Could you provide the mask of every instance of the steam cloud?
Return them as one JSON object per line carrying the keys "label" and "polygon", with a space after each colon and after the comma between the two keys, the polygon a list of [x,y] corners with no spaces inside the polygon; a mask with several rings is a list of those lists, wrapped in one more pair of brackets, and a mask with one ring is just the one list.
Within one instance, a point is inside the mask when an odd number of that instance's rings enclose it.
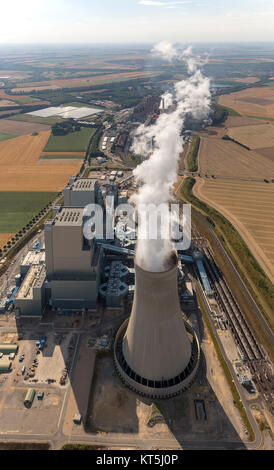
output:
{"label": "steam cloud", "polygon": [[[176,59],[186,61],[190,77],[174,84],[174,99],[172,93],[166,93],[162,96],[167,112],[160,115],[155,124],[150,126],[141,125],[136,131],[132,149],[135,153],[148,158],[134,170],[135,179],[142,184],[138,192],[130,199],[136,206],[154,204],[158,206],[171,200],[173,186],[177,179],[178,162],[184,143],[181,134],[185,122],[186,116],[191,115],[194,119],[201,120],[208,119],[211,101],[210,80],[203,75],[199,67],[202,63],[201,57],[195,58],[191,47],[181,52],[168,42],[161,42],[153,48],[152,53],[168,61]],[[146,230],[146,219],[139,214],[139,232],[136,255],[137,262],[143,269],[154,272],[160,272],[165,271],[167,267],[166,262],[172,253],[173,247],[171,240],[144,240],[140,235]],[[174,109],[170,108],[175,100]]]}

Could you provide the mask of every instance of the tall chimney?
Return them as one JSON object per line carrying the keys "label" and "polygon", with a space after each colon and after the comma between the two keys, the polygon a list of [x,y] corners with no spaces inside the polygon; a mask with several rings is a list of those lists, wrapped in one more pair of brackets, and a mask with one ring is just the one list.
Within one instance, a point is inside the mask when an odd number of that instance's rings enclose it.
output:
{"label": "tall chimney", "polygon": [[115,346],[115,361],[117,370],[121,378],[129,387],[142,395],[154,398],[167,398],[178,394],[192,383],[197,373],[200,353],[197,337],[191,327],[184,319],[181,312],[178,294],[178,263],[173,261],[173,265],[165,272],[158,273],[145,271],[135,263],[135,294],[133,306],[130,318],[120,329],[117,335]]}

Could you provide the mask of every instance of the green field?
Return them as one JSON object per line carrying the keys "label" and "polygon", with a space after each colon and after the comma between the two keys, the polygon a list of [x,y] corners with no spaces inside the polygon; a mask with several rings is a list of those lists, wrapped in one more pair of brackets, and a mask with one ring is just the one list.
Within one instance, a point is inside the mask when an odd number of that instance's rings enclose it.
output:
{"label": "green field", "polygon": [[251,116],[247,115],[247,117],[253,119],[257,119],[269,121],[274,121],[274,118],[267,117]]}
{"label": "green field", "polygon": [[95,134],[96,129],[89,128],[81,128],[81,131],[71,133],[67,135],[63,136],[57,136],[51,135],[51,136],[46,146],[43,151],[46,152],[86,152],[91,138]]}
{"label": "green field", "polygon": [[26,96],[28,95],[24,96],[23,95],[20,97],[17,96],[16,100],[13,100],[16,102],[20,104],[30,104],[34,103],[34,104],[39,101],[38,99],[34,98],[30,97],[32,96]]}
{"label": "green field", "polygon": [[42,160],[58,160],[69,159],[78,160],[76,159],[83,160],[84,158],[84,156],[82,155],[63,155],[57,154],[59,155],[41,155],[40,158]]}
{"label": "green field", "polygon": [[13,135],[9,134],[0,133],[0,142],[4,142],[4,141],[12,139],[18,137],[17,135]]}
{"label": "green field", "polygon": [[56,123],[57,122],[63,122],[64,120],[60,117],[55,116],[55,117],[42,118],[42,117],[33,116],[26,114],[16,114],[18,115],[13,115],[8,118],[7,119],[15,121],[19,121],[35,123],[48,125],[52,125]]}
{"label": "green field", "polygon": [[[101,107],[100,107],[96,105],[91,104],[87,104],[87,103],[83,101],[84,102],[70,102],[65,104],[65,106],[69,106],[81,108],[84,107],[84,108],[88,108],[102,110],[105,108]],[[82,93],[80,92],[78,92],[77,95],[77,96]],[[83,120],[87,119],[84,116]]]}
{"label": "green field", "polygon": [[58,193],[46,192],[0,192],[0,233],[16,233],[23,227],[50,202],[55,199]]}

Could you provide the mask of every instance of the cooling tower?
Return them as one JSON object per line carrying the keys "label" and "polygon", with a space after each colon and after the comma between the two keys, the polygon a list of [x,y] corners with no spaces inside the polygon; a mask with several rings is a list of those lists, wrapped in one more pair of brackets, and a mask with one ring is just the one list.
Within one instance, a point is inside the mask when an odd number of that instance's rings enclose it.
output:
{"label": "cooling tower", "polygon": [[178,294],[178,266],[176,261],[170,269],[165,272],[158,273],[145,271],[135,263],[135,270],[136,276],[134,301],[130,319],[123,324],[117,334],[115,345],[115,363],[118,374],[125,384],[133,390],[144,396],[152,398],[166,398],[177,395],[183,390],[189,387],[194,380],[198,369],[200,352],[198,340],[190,324],[185,321],[181,312]]}

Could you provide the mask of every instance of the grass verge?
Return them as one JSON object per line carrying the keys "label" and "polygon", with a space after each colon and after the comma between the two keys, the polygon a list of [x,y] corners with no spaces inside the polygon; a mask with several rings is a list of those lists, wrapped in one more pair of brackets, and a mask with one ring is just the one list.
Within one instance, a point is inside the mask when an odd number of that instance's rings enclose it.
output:
{"label": "grass verge", "polygon": [[201,141],[200,137],[195,135],[193,138],[188,152],[186,161],[187,165],[187,170],[191,172],[197,172],[198,170],[198,164],[197,159],[200,146],[200,141]]}
{"label": "grass verge", "polygon": [[[237,231],[229,221],[217,211],[195,197],[192,192],[195,182],[195,178],[186,178],[181,189],[181,195],[184,200],[192,204],[199,214],[204,216],[204,226],[206,221],[214,231],[243,280],[269,324],[273,327],[273,309],[274,287],[262,269]],[[267,332],[251,302],[239,287],[239,283],[234,272],[231,271],[230,267],[218,253],[219,250],[217,246],[217,253],[221,262],[220,266],[237,295],[237,299],[242,310],[243,310],[259,341],[266,349],[270,357],[273,358],[273,347],[271,339]],[[207,224],[206,237],[213,238]],[[216,246],[216,241],[213,241]]]}

